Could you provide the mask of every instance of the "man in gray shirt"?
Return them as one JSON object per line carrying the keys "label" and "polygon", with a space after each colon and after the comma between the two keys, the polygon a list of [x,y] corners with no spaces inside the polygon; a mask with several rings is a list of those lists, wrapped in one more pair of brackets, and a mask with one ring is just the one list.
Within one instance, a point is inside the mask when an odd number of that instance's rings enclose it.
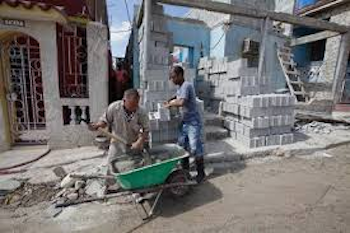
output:
{"label": "man in gray shirt", "polygon": [[[205,178],[204,167],[204,163],[203,156],[204,154],[203,143],[201,139],[202,123],[196,102],[196,96],[194,88],[192,84],[184,80],[184,71],[182,67],[178,66],[174,66],[171,70],[169,79],[171,79],[173,83],[179,87],[177,91],[176,96],[171,99],[165,103],[165,107],[182,107],[182,111],[183,115],[178,140],[179,145],[185,148],[191,155],[195,157],[196,167],[198,175],[197,175],[196,179],[199,184]],[[182,161],[183,169],[189,169],[189,162],[188,158]]]}
{"label": "man in gray shirt", "polygon": [[138,91],[135,89],[130,89],[125,91],[123,100],[114,102],[109,105],[105,113],[101,117],[97,123],[90,124],[90,127],[95,130],[109,126],[112,130],[112,133],[121,137],[127,142],[127,145],[116,141],[112,139],[110,145],[108,153],[108,161],[109,165],[113,161],[115,168],[117,168],[118,172],[124,172],[141,166],[140,162],[142,161],[142,152],[145,141],[148,139],[149,131],[149,119],[146,111],[139,107],[139,101],[140,97]]}

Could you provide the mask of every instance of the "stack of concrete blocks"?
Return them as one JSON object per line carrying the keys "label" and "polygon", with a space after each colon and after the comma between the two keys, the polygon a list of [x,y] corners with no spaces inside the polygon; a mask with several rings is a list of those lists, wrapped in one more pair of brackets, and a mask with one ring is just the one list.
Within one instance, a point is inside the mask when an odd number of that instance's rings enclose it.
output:
{"label": "stack of concrete blocks", "polygon": [[166,143],[176,143],[177,141],[179,126],[181,118],[177,111],[170,111],[169,109],[165,108],[160,104],[158,104],[158,111],[149,113],[150,125],[150,146],[152,147],[156,145],[160,145]]}
{"label": "stack of concrete blocks", "polygon": [[237,140],[249,148],[253,148],[265,146],[282,145],[293,143],[293,135],[292,130],[294,123],[294,110],[295,98],[288,94],[262,94],[260,95],[252,95],[237,97],[228,97],[227,101],[222,103],[222,110],[225,116],[224,126],[230,130],[231,137]]}
{"label": "stack of concrete blocks", "polygon": [[230,131],[231,137],[235,139],[245,146],[252,148],[293,143],[293,135],[292,130],[294,122],[294,109],[295,101],[294,97],[288,94],[274,94],[268,78],[264,76],[258,79],[257,68],[248,68],[247,59],[242,59],[231,61],[226,59],[218,60],[212,60],[205,58],[200,61],[198,74],[203,76],[203,85],[209,97],[209,102],[216,99],[221,100],[218,110],[221,115],[225,116],[224,126]]}
{"label": "stack of concrete blocks", "polygon": [[[139,59],[140,65],[140,89],[142,93],[142,103],[148,111],[157,111],[157,104],[163,102],[170,97],[171,93],[169,93],[169,83],[168,79],[169,75],[170,49],[172,46],[172,37],[170,33],[168,33],[166,24],[167,20],[163,12],[163,6],[153,2],[152,7],[150,21],[150,37],[146,45],[144,27],[145,22],[143,22],[139,30],[139,36],[138,34],[140,53]],[[145,56],[145,49],[147,46],[148,56]]]}

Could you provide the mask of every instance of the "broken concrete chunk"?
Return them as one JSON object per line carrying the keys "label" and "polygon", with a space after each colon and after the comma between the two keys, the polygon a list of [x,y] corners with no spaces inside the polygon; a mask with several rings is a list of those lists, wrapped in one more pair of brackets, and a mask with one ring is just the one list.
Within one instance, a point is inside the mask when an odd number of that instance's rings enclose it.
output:
{"label": "broken concrete chunk", "polygon": [[94,181],[88,181],[86,185],[85,193],[90,196],[95,196],[100,197],[104,196],[105,189],[105,185],[103,183],[96,180],[92,180]]}
{"label": "broken concrete chunk", "polygon": [[60,178],[64,178],[67,174],[65,170],[61,167],[55,167],[53,170],[54,174],[58,177]]}
{"label": "broken concrete chunk", "polygon": [[60,186],[62,187],[60,188],[67,188],[72,187],[74,186],[76,181],[77,181],[77,178],[72,178],[69,173],[67,176],[65,176],[61,182]]}
{"label": "broken concrete chunk", "polygon": [[58,198],[64,195],[67,190],[65,189],[63,189],[55,195],[55,198]]}
{"label": "broken concrete chunk", "polygon": [[76,191],[77,190],[78,190],[82,188],[83,186],[84,188],[85,182],[82,180],[77,180],[75,183],[75,187],[74,185]]}
{"label": "broken concrete chunk", "polygon": [[11,192],[15,190],[21,186],[22,184],[21,182],[16,180],[10,179],[0,179],[0,196],[6,195]]}
{"label": "broken concrete chunk", "polygon": [[71,193],[67,195],[67,198],[71,201],[77,200],[79,196],[78,193]]}

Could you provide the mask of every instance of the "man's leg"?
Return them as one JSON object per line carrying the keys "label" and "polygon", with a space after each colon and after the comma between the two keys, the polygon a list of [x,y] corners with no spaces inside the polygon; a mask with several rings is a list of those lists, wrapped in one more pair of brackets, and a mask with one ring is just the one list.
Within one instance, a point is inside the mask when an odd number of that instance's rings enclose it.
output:
{"label": "man's leg", "polygon": [[190,146],[191,154],[195,156],[196,167],[197,173],[196,181],[199,183],[202,182],[205,177],[204,166],[204,161],[203,157],[204,155],[204,151],[203,144],[201,138],[201,132],[202,128],[201,124],[191,124],[190,126],[189,124],[188,134],[189,144]]}
{"label": "man's leg", "polygon": [[[179,130],[178,143],[183,148],[190,153],[189,143],[188,136],[188,127],[186,124],[182,123]],[[181,160],[181,165],[183,169],[188,170],[190,169],[189,162],[189,157],[188,157]]]}

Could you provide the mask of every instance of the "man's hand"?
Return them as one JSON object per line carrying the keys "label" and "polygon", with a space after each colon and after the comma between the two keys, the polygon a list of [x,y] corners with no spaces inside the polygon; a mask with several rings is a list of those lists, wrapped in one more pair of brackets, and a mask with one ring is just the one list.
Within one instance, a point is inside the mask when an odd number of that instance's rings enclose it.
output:
{"label": "man's hand", "polygon": [[143,150],[143,144],[144,146],[143,140],[137,140],[136,142],[132,143],[131,148],[133,150],[139,150],[139,151]]}
{"label": "man's hand", "polygon": [[107,126],[108,125],[104,122],[97,122],[95,123],[91,123],[88,125],[88,129],[92,131],[95,131],[99,128],[103,128]]}
{"label": "man's hand", "polygon": [[163,101],[163,107],[165,108],[169,108],[170,106],[169,101],[165,101],[164,103]]}

